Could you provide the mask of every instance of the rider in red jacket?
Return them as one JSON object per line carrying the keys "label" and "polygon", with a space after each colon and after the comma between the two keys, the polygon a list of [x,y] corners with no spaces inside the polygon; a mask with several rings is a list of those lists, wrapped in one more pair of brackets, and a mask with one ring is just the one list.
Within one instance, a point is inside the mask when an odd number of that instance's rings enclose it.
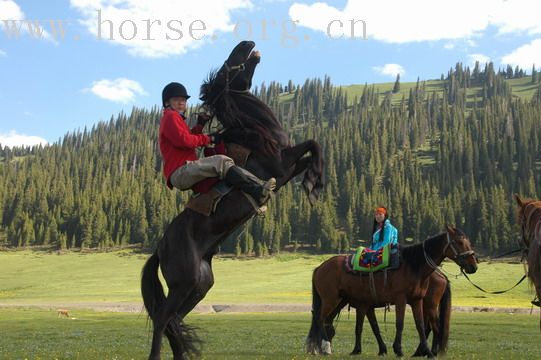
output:
{"label": "rider in red jacket", "polygon": [[209,135],[201,134],[205,123],[210,119],[201,113],[198,117],[198,124],[190,130],[185,120],[184,114],[187,105],[187,101],[190,97],[182,84],[173,82],[164,87],[162,94],[162,102],[165,109],[160,123],[159,138],[160,151],[163,159],[163,171],[169,188],[175,187],[181,190],[188,190],[201,180],[212,177],[218,177],[225,180],[228,184],[241,190],[253,197],[256,202],[260,205],[267,201],[275,185],[276,181],[273,177],[266,181],[261,180],[246,170],[235,165],[232,159],[224,155],[215,155],[198,159],[195,150],[198,147],[220,142],[221,138],[219,133]]}

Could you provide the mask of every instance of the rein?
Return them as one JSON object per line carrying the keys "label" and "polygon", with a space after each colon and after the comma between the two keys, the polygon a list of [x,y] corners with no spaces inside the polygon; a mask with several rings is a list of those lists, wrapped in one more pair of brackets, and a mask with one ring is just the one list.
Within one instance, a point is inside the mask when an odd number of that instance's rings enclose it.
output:
{"label": "rein", "polygon": [[[474,250],[470,250],[459,253],[456,248],[453,241],[451,240],[448,232],[446,232],[446,238],[447,242],[442,252],[444,253],[450,246],[455,256],[454,261],[465,257],[474,254]],[[423,254],[428,265],[434,270],[449,275],[447,276],[452,276],[457,277],[461,274],[452,274],[444,270],[437,265],[434,261],[427,253],[425,247],[425,240],[422,244]],[[461,266],[461,270],[463,274],[463,269]]]}
{"label": "rein", "polygon": [[490,259],[496,259],[500,258],[513,254],[521,252],[523,252],[528,249],[521,248],[519,249],[513,250],[496,256]]}
{"label": "rein", "polygon": [[[214,99],[209,105],[212,106],[216,103],[217,100],[221,97],[223,93],[232,92],[237,92],[241,93],[250,91],[248,89],[242,91],[234,90],[229,89],[230,84],[240,72],[245,71],[245,63],[242,63],[238,65],[233,66],[229,66],[226,59],[225,63],[224,61],[224,66],[226,70],[226,80],[224,88],[216,95]],[[230,80],[230,72],[237,70],[238,70],[232,78]]]}
{"label": "rein", "polygon": [[468,281],[476,288],[485,293],[492,294],[502,294],[507,292],[513,289],[521,283],[523,282],[523,281],[526,277],[526,275],[523,275],[521,279],[513,286],[510,288],[505,290],[493,291],[488,291],[482,288],[470,280],[470,279],[465,272],[461,269],[462,274],[463,274]]}
{"label": "rein", "polygon": [[[226,72],[226,79],[224,88],[218,92],[214,99],[208,106],[213,109],[215,104],[218,100],[224,93],[226,94],[230,92],[232,93],[245,94],[250,92],[250,89],[240,90],[230,89],[230,84],[240,72],[245,71],[245,62],[238,65],[229,66],[226,59],[224,65]],[[230,80],[230,72],[238,70],[232,78]],[[215,112],[211,110],[211,118],[214,118]],[[242,127],[244,128],[243,124],[241,123]]]}
{"label": "rein", "polygon": [[[507,292],[513,289],[523,282],[527,275],[523,275],[521,279],[513,286],[505,290],[493,291],[488,291],[484,289],[478,285],[473,282],[461,268],[462,275],[463,274],[468,281],[476,288],[481,291],[485,293],[492,294],[502,294]],[[516,249],[518,250],[513,250],[497,256],[491,259],[495,259],[503,257],[512,254],[520,252],[524,252],[524,249]]]}

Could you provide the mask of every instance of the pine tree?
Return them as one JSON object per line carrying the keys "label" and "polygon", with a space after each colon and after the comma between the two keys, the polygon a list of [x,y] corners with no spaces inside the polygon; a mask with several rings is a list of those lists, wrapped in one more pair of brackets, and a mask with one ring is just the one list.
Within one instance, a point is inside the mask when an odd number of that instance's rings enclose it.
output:
{"label": "pine tree", "polygon": [[394,94],[398,93],[400,90],[400,74],[397,74],[397,75],[392,91],[393,95]]}

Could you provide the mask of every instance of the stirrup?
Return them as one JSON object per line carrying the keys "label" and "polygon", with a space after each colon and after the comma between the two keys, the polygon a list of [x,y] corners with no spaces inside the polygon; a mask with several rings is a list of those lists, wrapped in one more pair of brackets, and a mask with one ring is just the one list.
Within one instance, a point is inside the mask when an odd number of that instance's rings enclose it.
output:
{"label": "stirrup", "polygon": [[256,215],[260,217],[265,217],[268,209],[267,205],[263,205],[257,209],[257,213]]}
{"label": "stirrup", "polygon": [[273,177],[272,177],[264,183],[263,187],[269,191],[272,192],[276,187],[276,179]]}

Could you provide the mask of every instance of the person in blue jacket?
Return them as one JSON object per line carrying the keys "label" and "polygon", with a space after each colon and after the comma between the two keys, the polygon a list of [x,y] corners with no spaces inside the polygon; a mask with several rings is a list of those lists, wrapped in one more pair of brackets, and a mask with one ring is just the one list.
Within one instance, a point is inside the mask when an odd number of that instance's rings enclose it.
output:
{"label": "person in blue jacket", "polygon": [[375,209],[374,221],[372,233],[372,243],[370,248],[373,250],[378,250],[388,244],[398,244],[398,233],[397,229],[393,226],[388,218],[388,213],[386,207],[379,207]]}

